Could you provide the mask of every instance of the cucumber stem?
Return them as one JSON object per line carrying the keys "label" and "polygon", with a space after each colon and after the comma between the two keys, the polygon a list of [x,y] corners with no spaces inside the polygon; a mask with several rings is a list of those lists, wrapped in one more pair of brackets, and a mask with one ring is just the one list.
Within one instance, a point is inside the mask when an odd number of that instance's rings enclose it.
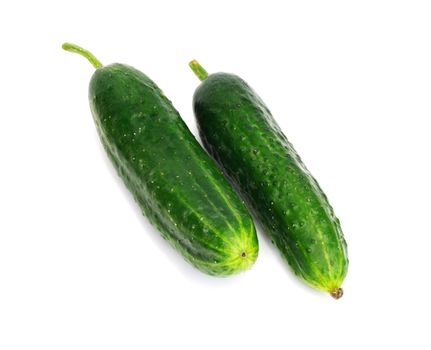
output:
{"label": "cucumber stem", "polygon": [[202,81],[206,78],[207,78],[208,74],[206,70],[195,60],[193,60],[189,62],[189,65],[192,70],[198,78]]}
{"label": "cucumber stem", "polygon": [[338,299],[342,297],[343,295],[343,289],[341,288],[337,288],[333,290],[330,293],[330,294],[334,299]]}
{"label": "cucumber stem", "polygon": [[93,66],[93,67],[97,69],[103,67],[102,63],[90,52],[83,48],[77,45],[70,43],[64,43],[62,46],[63,49],[67,51],[79,54],[87,59]]}

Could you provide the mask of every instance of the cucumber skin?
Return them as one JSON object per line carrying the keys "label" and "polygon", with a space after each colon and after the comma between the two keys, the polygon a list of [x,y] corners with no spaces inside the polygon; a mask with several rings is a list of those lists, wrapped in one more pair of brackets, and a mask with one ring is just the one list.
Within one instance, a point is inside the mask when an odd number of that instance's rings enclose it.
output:
{"label": "cucumber skin", "polygon": [[325,195],[314,178],[310,174],[261,99],[240,77],[231,74],[215,73],[205,78],[194,93],[193,106],[201,138],[205,147],[223,169],[225,173],[242,194],[267,233],[296,274],[312,287],[330,292],[339,288],[347,272],[348,267],[347,248],[340,225]]}
{"label": "cucumber skin", "polygon": [[174,247],[193,265],[207,274],[221,276],[228,275],[248,269],[255,262],[258,252],[258,244],[254,225],[247,209],[213,161],[202,148],[191,133],[171,103],[153,81],[141,72],[129,66],[121,64],[113,64],[96,70],[90,82],[89,95],[90,105],[95,123],[104,148],[120,176],[149,220]]}

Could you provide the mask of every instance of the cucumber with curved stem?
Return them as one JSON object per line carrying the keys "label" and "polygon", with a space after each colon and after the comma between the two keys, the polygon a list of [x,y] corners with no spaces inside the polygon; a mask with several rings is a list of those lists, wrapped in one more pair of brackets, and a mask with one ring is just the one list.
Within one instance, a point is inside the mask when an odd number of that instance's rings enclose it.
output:
{"label": "cucumber with curved stem", "polygon": [[190,67],[202,82],[194,93],[193,106],[203,144],[209,152],[221,166],[230,179],[239,189],[262,224],[264,229],[296,274],[312,287],[328,292],[336,299],[340,298],[343,292],[340,286],[347,272],[348,264],[347,249],[340,225],[325,195],[316,181],[309,172],[259,96],[238,76],[224,73],[208,74],[197,61],[191,61]]}
{"label": "cucumber with curved stem", "polygon": [[91,53],[73,44],[66,43],[62,47],[68,51],[76,52],[87,58],[96,69],[90,82],[89,97],[92,114],[101,140],[108,155],[120,176],[149,220],[161,233],[189,262],[202,271],[212,275],[229,275],[250,268],[258,255],[258,244],[252,220],[244,204],[239,198],[216,165],[198,143],[171,103],[153,81],[141,72],[127,65],[121,64],[102,65]]}

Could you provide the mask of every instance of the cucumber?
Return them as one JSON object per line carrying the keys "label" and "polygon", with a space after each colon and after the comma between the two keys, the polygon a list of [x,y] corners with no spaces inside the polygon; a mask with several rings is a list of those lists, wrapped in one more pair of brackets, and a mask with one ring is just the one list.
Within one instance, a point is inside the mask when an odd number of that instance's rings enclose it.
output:
{"label": "cucumber", "polygon": [[203,144],[209,152],[220,165],[233,184],[238,188],[261,223],[263,228],[296,274],[312,287],[329,292],[336,300],[342,296],[343,291],[340,287],[348,268],[347,248],[340,225],[325,195],[316,181],[311,175],[259,96],[239,76],[223,73],[209,74],[195,60],[189,65],[202,82],[195,92],[193,100],[193,106]]}
{"label": "cucumber", "polygon": [[141,72],[127,65],[115,64],[104,66],[89,52],[75,45],[66,43],[63,49],[81,54],[87,58],[96,69],[90,82],[89,93],[90,106],[100,139],[109,157],[121,178],[148,219],[161,233],[163,237],[193,265],[207,274],[221,276],[230,275],[250,268],[256,260],[258,252],[258,245],[254,224],[246,207],[213,161],[196,140],[171,103],[153,81]]}

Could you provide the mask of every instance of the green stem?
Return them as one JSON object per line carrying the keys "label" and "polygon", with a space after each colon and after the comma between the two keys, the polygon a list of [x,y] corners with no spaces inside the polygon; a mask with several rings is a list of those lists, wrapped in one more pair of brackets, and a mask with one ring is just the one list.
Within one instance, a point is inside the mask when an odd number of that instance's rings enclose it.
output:
{"label": "green stem", "polygon": [[197,77],[202,81],[206,78],[207,78],[208,74],[206,70],[195,60],[192,60],[189,64],[190,67]]}
{"label": "green stem", "polygon": [[93,66],[93,67],[97,69],[103,67],[102,63],[91,53],[83,48],[71,43],[64,43],[62,46],[63,49],[67,51],[79,54],[86,58]]}

